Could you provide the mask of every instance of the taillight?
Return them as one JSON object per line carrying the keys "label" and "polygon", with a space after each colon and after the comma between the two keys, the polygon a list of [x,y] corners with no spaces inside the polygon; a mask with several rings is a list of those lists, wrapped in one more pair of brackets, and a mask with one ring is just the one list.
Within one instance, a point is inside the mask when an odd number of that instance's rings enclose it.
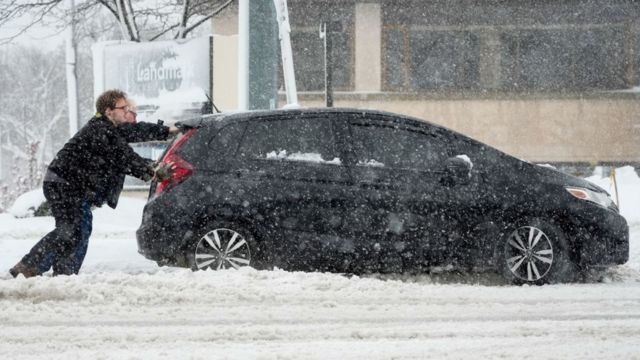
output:
{"label": "taillight", "polygon": [[166,153],[158,166],[167,166],[170,170],[170,175],[165,179],[159,182],[155,190],[155,194],[158,195],[168,187],[179,183],[183,181],[193,173],[193,166],[188,162],[180,157],[177,153],[178,149],[196,132],[196,129],[191,129],[176,141]]}

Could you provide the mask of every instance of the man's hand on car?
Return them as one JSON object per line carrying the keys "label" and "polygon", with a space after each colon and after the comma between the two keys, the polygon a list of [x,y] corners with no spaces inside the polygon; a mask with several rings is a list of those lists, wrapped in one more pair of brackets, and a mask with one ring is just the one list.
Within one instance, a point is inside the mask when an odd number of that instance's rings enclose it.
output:
{"label": "man's hand on car", "polygon": [[161,182],[162,181],[169,179],[172,175],[175,168],[175,164],[171,163],[167,163],[161,162],[155,166],[154,171],[154,180]]}

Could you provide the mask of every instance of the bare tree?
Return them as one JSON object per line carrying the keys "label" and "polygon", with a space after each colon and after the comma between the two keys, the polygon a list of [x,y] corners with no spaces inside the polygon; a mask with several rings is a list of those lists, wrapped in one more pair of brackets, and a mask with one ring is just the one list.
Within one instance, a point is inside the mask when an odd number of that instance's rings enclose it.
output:
{"label": "bare tree", "polygon": [[10,166],[12,184],[8,184],[10,189],[19,192],[31,189],[39,185],[42,173],[54,152],[66,139],[66,118],[67,114],[66,93],[59,88],[64,82],[64,55],[62,49],[47,52],[37,49],[12,46],[10,50],[3,53],[0,59],[0,66],[3,70],[1,80],[4,85],[0,90],[0,130],[0,147],[5,159],[3,173],[7,174]]}
{"label": "bare tree", "polygon": [[[75,19],[90,19],[100,15],[104,11],[110,13],[115,21],[119,26],[122,39],[139,42],[144,41],[151,41],[163,38],[186,38],[190,33],[208,20],[220,13],[232,4],[235,0],[184,0],[180,1],[162,0],[157,1],[137,0],[88,0],[78,4],[75,8]],[[37,25],[47,21],[49,25],[56,25],[60,30],[68,24],[70,18],[66,0],[4,0],[0,6],[0,28],[17,20],[29,18],[17,31],[0,41],[6,43]]]}
{"label": "bare tree", "polygon": [[[16,195],[39,185],[42,173],[55,153],[68,138],[68,115],[65,85],[65,63],[63,50],[48,51],[43,49],[21,47],[13,44],[12,40],[35,27],[45,27],[50,31],[62,32],[74,17],[76,43],[89,45],[97,41],[119,38],[136,42],[185,38],[194,33],[198,27],[231,6],[235,0],[95,0],[77,1],[73,18],[69,15],[68,0],[0,0],[0,27],[3,31],[1,36],[5,36],[9,27],[17,30],[0,41],[0,84],[0,141],[0,174],[4,176],[0,181],[0,212]],[[78,67],[80,114],[88,114],[93,111],[91,55],[89,46],[78,46]]]}

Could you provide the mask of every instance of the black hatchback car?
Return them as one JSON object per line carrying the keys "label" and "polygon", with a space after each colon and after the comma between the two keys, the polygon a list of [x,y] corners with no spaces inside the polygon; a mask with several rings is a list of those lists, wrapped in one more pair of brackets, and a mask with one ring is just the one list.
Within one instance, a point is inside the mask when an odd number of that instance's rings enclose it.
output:
{"label": "black hatchback car", "polygon": [[161,264],[206,269],[249,267],[349,273],[427,272],[432,266],[452,266],[467,269],[495,269],[513,283],[546,283],[572,280],[578,271],[587,267],[623,264],[628,260],[629,232],[626,222],[605,190],[582,179],[511,157],[489,146],[448,129],[421,120],[385,112],[354,109],[298,109],[209,115],[179,124],[183,132],[166,151],[161,161],[170,171],[162,181],[152,183],[150,195],[137,236],[140,254]]}

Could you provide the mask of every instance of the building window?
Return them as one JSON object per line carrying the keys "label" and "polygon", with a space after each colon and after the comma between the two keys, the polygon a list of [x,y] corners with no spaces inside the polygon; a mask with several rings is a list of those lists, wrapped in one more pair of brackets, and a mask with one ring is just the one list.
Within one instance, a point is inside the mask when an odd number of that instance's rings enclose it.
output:
{"label": "building window", "polygon": [[501,64],[501,86],[506,90],[560,90],[568,87],[572,81],[571,71],[572,63],[570,33],[559,31],[536,30],[530,31],[504,32],[501,37],[501,50],[500,54]]}
{"label": "building window", "polygon": [[622,89],[628,87],[628,80],[626,77],[629,59],[627,57],[627,53],[630,49],[625,46],[625,37],[624,28],[620,27],[611,27],[600,29],[589,29],[579,32],[576,37],[574,84],[576,88],[615,89]]}
{"label": "building window", "polygon": [[548,90],[563,91],[597,89],[603,90],[622,89],[627,86],[625,77],[627,64],[622,33],[613,28],[594,29],[529,30],[505,33],[501,37],[501,80],[504,90]]}
{"label": "building window", "polygon": [[384,45],[384,77],[387,90],[407,90],[411,91],[430,90],[472,89],[479,86],[479,43],[477,35],[467,31],[451,31],[407,30],[403,28],[390,28],[385,32]]}
{"label": "building window", "polygon": [[324,48],[323,41],[319,36],[319,28],[323,21],[336,23],[341,27],[337,31],[330,34],[333,42],[333,84],[334,90],[353,90],[354,50],[354,24],[355,8],[354,3],[332,0],[319,2],[302,0],[292,0],[288,5],[291,25],[292,29],[291,38],[297,89],[301,91],[323,91],[325,86],[324,57]]}
{"label": "building window", "polygon": [[480,2],[472,6],[465,6],[460,2],[404,0],[383,3],[382,18],[383,89],[387,91],[412,92],[479,93],[490,92],[519,93],[535,93],[580,92],[625,89],[640,85],[640,55],[640,38],[635,32],[640,14],[640,7],[630,2],[607,1],[606,9],[586,1],[538,3]]}
{"label": "building window", "polygon": [[384,65],[383,69],[383,80],[386,90],[397,91],[404,90],[409,87],[410,78],[408,62],[408,55],[409,43],[408,30],[404,27],[391,27],[383,31],[384,36],[383,41],[383,61]]}

